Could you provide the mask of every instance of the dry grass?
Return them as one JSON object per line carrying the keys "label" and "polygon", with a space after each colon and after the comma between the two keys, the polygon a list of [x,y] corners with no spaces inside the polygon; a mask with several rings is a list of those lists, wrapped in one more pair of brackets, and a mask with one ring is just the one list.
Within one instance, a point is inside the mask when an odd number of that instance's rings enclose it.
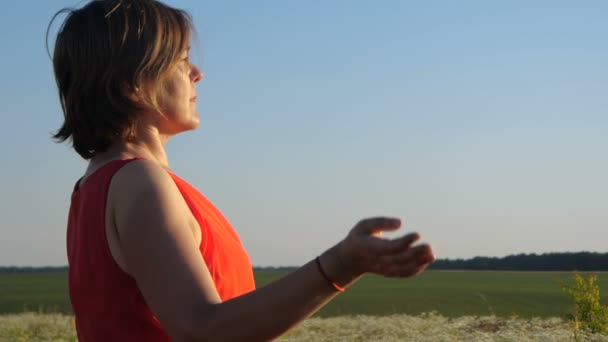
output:
{"label": "dry grass", "polygon": [[37,341],[77,341],[76,337],[73,316],[69,316],[61,314],[24,313],[22,314],[16,314],[0,315],[0,341],[20,342]]}
{"label": "dry grass", "polygon": [[[575,341],[572,325],[568,322],[558,318],[541,319],[499,318],[490,316],[482,317],[469,316],[456,318],[449,318],[432,313],[418,316],[399,315],[387,316],[346,316],[330,318],[311,318],[279,340],[284,342],[301,341],[366,341],[505,341]],[[0,315],[0,341],[76,341],[73,317],[59,314],[24,313],[15,315]],[[608,341],[608,335],[586,335],[577,337],[583,341]]]}
{"label": "dry grass", "polygon": [[[435,314],[424,314],[419,316],[396,315],[379,317],[367,316],[336,317],[323,319],[313,318],[306,321],[299,327],[285,336],[281,341],[371,341],[488,341],[575,341],[572,324],[559,318],[540,319],[499,318],[490,316],[480,317],[469,316],[456,318],[449,318]],[[598,335],[586,335],[578,337],[585,341],[608,341],[608,336]]]}

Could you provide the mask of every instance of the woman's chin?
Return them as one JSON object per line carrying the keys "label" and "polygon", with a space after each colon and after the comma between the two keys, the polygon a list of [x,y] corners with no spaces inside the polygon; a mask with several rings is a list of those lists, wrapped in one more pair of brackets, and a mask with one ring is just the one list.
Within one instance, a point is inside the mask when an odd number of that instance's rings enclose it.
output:
{"label": "woman's chin", "polygon": [[200,123],[200,118],[197,116],[196,116],[189,122],[185,130],[188,131],[192,130],[196,130],[199,127]]}
{"label": "woman's chin", "polygon": [[200,123],[200,118],[197,114],[193,119],[192,122],[193,128],[191,129],[195,129],[199,127]]}

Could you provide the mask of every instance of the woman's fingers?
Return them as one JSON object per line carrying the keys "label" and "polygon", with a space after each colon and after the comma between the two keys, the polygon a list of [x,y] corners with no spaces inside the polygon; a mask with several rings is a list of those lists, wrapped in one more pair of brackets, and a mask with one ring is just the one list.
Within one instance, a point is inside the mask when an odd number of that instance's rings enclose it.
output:
{"label": "woman's fingers", "polygon": [[414,233],[410,233],[399,238],[391,240],[373,237],[369,237],[365,238],[367,241],[368,247],[372,254],[379,256],[388,255],[392,255],[406,250],[411,247],[413,243],[420,239],[420,235],[415,232]]}
{"label": "woman's fingers", "polygon": [[416,232],[412,232],[412,233],[407,234],[397,239],[393,240],[394,241],[396,246],[394,247],[396,252],[398,252],[400,247],[401,248],[406,249],[411,247],[412,244],[420,239],[420,235]]}
{"label": "woman's fingers", "polygon": [[389,231],[398,229],[401,225],[401,220],[397,218],[383,217],[375,217],[373,218],[364,219],[357,223],[353,229],[356,234],[372,235],[380,231]]}
{"label": "woman's fingers", "polygon": [[362,273],[370,272],[389,277],[405,277],[414,275],[422,271],[435,259],[430,246],[425,244],[414,246],[412,245],[420,239],[420,235],[414,232],[395,239],[382,239],[380,236],[383,231],[390,231],[397,230],[401,225],[401,220],[397,218],[385,217],[375,217],[362,220],[354,226],[349,235],[343,242],[342,254],[346,263],[350,260],[353,269],[359,269]]}
{"label": "woman's fingers", "polygon": [[389,277],[401,277],[410,276],[418,273],[428,266],[429,263],[433,262],[435,258],[429,245],[424,244],[407,249],[397,254],[380,256],[371,266],[372,272]]}

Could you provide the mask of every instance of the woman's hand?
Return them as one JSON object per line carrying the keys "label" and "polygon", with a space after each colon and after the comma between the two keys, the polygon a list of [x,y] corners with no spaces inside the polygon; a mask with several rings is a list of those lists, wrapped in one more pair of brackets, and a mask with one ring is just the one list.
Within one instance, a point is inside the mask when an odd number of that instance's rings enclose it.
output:
{"label": "woman's hand", "polygon": [[389,277],[407,277],[417,275],[436,259],[431,248],[428,244],[413,245],[421,236],[417,233],[411,233],[395,239],[385,239],[381,237],[383,231],[393,231],[399,229],[401,225],[401,220],[395,218],[381,217],[363,219],[354,226],[346,238],[337,245],[337,250],[335,254],[343,268],[342,272],[348,272],[353,279],[367,272]]}

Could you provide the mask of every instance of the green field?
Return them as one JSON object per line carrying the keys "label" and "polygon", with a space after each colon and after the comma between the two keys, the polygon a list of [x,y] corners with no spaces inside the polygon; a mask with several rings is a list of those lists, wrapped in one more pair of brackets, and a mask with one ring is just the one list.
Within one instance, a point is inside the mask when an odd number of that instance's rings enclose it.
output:
{"label": "green field", "polygon": [[[572,273],[537,272],[450,271],[428,271],[417,277],[403,280],[386,279],[368,275],[318,312],[318,316],[325,317],[349,314],[384,315],[399,313],[414,315],[425,312],[435,311],[443,316],[454,317],[472,315],[486,316],[491,315],[506,317],[514,316],[525,317],[565,317],[571,310],[571,302],[567,294],[561,289],[560,282],[572,282]],[[28,311],[71,313],[67,289],[67,273],[51,273],[49,274],[22,274],[0,275],[0,313],[17,313]],[[281,272],[260,271],[255,274],[258,288],[285,274]],[[597,273],[600,288],[608,291],[608,273]],[[604,291],[603,300],[608,299]]]}
{"label": "green field", "polygon": [[30,274],[0,274],[0,314],[5,313],[17,313],[27,311],[54,312],[71,313],[68,290],[67,273],[53,273],[43,274],[34,273]]}

